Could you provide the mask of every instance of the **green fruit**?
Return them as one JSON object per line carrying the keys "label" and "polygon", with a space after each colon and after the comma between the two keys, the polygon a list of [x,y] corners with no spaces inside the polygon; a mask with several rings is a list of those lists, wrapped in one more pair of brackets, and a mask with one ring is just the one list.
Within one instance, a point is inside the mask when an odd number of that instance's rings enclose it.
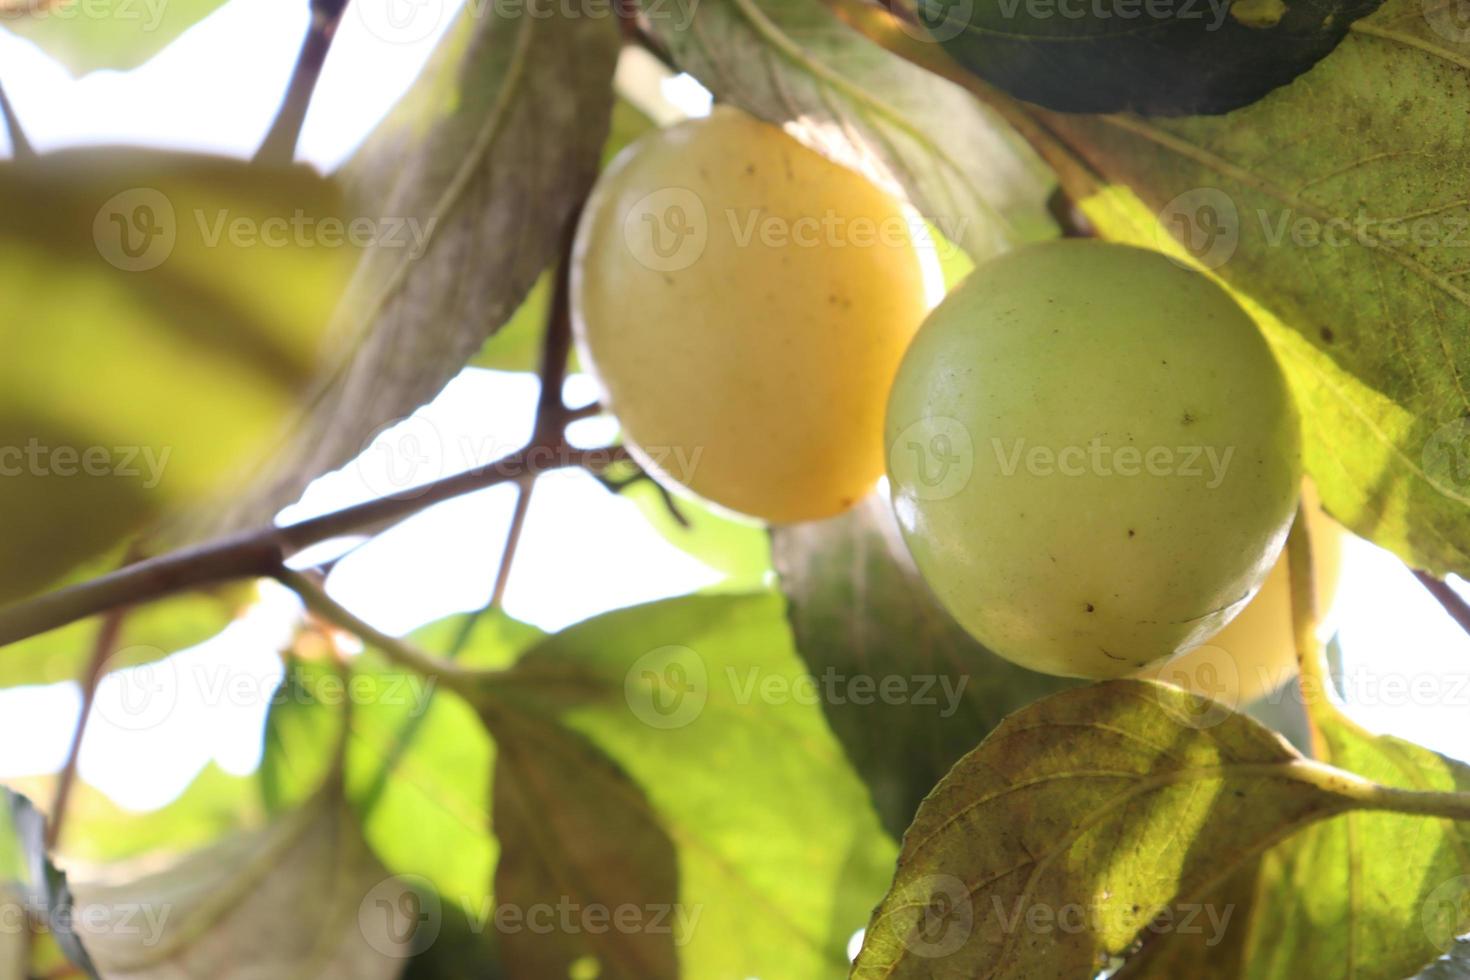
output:
{"label": "green fruit", "polygon": [[828,161],[776,128],[729,107],[707,117],[643,136],[604,174],[579,227],[573,270],[573,316],[583,363],[592,367],[640,462],[665,483],[676,483],[730,510],[779,524],[840,513],[871,491],[883,472],[882,428],[886,393],[906,348],[927,309],[920,261],[901,204],[861,176]]}
{"label": "green fruit", "polygon": [[1301,476],[1299,423],[1282,375],[1254,322],[1219,286],[1155,253],[1099,242],[1063,241],[1025,248],[980,267],[928,318],[910,347],[891,392],[886,430],[893,505],[909,547],[923,575],[958,621],[987,646],[1023,666],[1058,675],[1099,678],[1123,676],[1203,642],[1224,627],[1260,587],[1282,547],[1297,501]]}

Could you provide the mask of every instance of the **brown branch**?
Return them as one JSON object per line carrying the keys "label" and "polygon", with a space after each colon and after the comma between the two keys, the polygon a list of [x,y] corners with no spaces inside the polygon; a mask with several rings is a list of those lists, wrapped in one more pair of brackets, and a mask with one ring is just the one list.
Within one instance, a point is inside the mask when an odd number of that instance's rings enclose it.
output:
{"label": "brown branch", "polygon": [[283,528],[271,527],[245,532],[133,564],[118,572],[0,608],[0,647],[54,629],[119,606],[142,603],[189,589],[230,580],[277,575],[286,559],[309,546],[337,537],[374,531],[441,502],[496,485],[564,467],[583,467],[595,473],[627,457],[622,447],[582,450],[566,447],[533,445],[481,466],[393,497],[380,498]]}
{"label": "brown branch", "polygon": [[1414,575],[1430,594],[1439,602],[1446,612],[1466,633],[1470,635],[1470,605],[1460,594],[1444,581],[1420,570],[1414,570]]}
{"label": "brown branch", "polygon": [[348,0],[314,0],[311,5],[311,20],[296,62],[283,102],[271,127],[254,158],[256,163],[288,165],[294,161],[299,136],[320,76]]}
{"label": "brown branch", "polygon": [[54,796],[47,829],[46,844],[48,851],[56,848],[60,841],[72,791],[77,778],[80,752],[88,726],[97,690],[108,661],[116,650],[129,607],[124,606],[112,609],[101,621],[94,643],[92,655],[83,678],[80,714]]}
{"label": "brown branch", "polygon": [[457,691],[468,692],[481,672],[461,666],[445,658],[437,657],[400,638],[394,637],[375,628],[330,597],[323,586],[308,575],[282,568],[274,576],[299,596],[308,609],[317,616],[359,637],[364,643],[377,649],[396,665],[427,677],[434,677]]}

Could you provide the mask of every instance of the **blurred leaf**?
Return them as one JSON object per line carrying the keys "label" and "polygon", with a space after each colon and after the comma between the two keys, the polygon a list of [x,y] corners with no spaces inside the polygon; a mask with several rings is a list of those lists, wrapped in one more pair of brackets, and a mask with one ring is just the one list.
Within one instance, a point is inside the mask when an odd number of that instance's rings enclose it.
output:
{"label": "blurred leaf", "polygon": [[1051,237],[1056,229],[1044,206],[1054,178],[1018,137],[967,92],[881,48],[837,19],[823,4],[806,0],[708,0],[696,5],[671,4],[651,20],[654,32],[668,45],[680,67],[699,79],[719,99],[779,125],[808,146],[907,197],[930,221],[979,261],[1019,241]]}
{"label": "blurred leaf", "polygon": [[0,787],[0,912],[5,913],[0,925],[0,966],[6,967],[5,977],[24,977],[28,971],[31,949],[29,930],[33,928],[50,934],[72,963],[94,977],[95,969],[72,928],[73,899],[66,877],[50,860],[45,844],[46,820],[27,798]]}
{"label": "blurred leaf", "polygon": [[532,373],[538,371],[541,354],[542,340],[548,319],[554,284],[554,274],[548,270],[542,272],[523,302],[503,327],[488,339],[480,351],[470,362],[471,366],[499,371]]}
{"label": "blurred leaf", "polygon": [[812,699],[775,595],[688,597],[617,611],[551,637],[507,672],[486,682],[480,708],[498,744],[494,806],[503,857],[496,876],[497,902],[521,913],[561,903],[573,912],[545,930],[504,929],[500,940],[513,976],[565,976],[574,963],[580,976],[655,978],[830,977],[846,971],[845,947],[890,874],[893,849]]}
{"label": "blurred leaf", "polygon": [[138,150],[88,149],[51,154],[33,161],[0,163],[0,397],[0,572],[0,604],[40,588],[87,559],[100,555],[165,511],[196,505],[254,467],[314,374],[316,343],[352,263],[351,247],[328,247],[327,222],[343,220],[335,187],[301,167],[277,171],[228,160]]}
{"label": "blurred leaf", "polygon": [[569,221],[595,177],[612,103],[611,81],[620,40],[614,17],[586,17],[565,6],[548,8],[547,16],[527,16],[519,0],[496,0],[489,7],[466,10],[419,81],[348,166],[347,176],[364,211],[394,220],[409,219],[419,241],[406,248],[402,237],[367,251],[334,321],[339,344],[333,369],[282,455],[261,499],[235,516],[237,522],[253,523],[295,500],[307,482],[358,455],[376,432],[432,399],[513,314],[557,250]]}
{"label": "blurred leaf", "polygon": [[811,673],[821,680],[822,704],[831,726],[869,788],[886,828],[897,839],[913,820],[920,803],[957,760],[981,741],[1004,717],[1036,699],[1075,683],[1027,671],[991,653],[970,637],[943,610],[914,567],[883,495],[873,494],[852,511],[833,519],[772,530],[773,550],[798,647]]}
{"label": "blurred leaf", "polygon": [[[1460,123],[1463,92],[1470,83],[1470,50],[1453,20],[1455,6],[1392,0],[1354,25],[1337,49],[1296,82],[1224,117],[1147,121],[1127,116],[1090,117],[1043,114],[1033,118],[1060,140],[1054,158],[1071,193],[1106,237],[1177,249],[1169,233],[1185,236],[1195,253],[1237,292],[1271,311],[1260,318],[1303,407],[1307,467],[1331,515],[1419,568],[1470,573],[1470,399],[1464,379],[1470,372],[1470,299],[1461,276],[1470,264],[1470,186],[1460,160],[1470,139]],[[1103,180],[1129,186],[1143,199],[1140,205]],[[1415,134],[1413,152],[1404,150],[1407,133]]]}
{"label": "blurred leaf", "polygon": [[[131,609],[124,619],[114,652],[107,660],[104,673],[153,662],[212,638],[228,627],[254,597],[253,586],[234,584],[216,589],[186,593]],[[94,652],[100,620],[94,617],[8,646],[0,656],[0,688],[83,680]],[[117,563],[92,563],[68,580],[83,581],[116,569]]]}
{"label": "blurred leaf", "polygon": [[[68,865],[112,863],[147,856],[156,862],[207,846],[233,833],[262,826],[267,816],[259,801],[254,777],[229,774],[211,761],[177,798],[158,810],[142,812],[127,809],[81,778],[74,783],[68,803],[64,834],[58,848]],[[53,799],[56,777],[50,776],[13,783],[36,787],[38,799]]]}
{"label": "blurred leaf", "polygon": [[1181,917],[1214,909],[1195,898],[1295,829],[1357,807],[1353,782],[1302,758],[1275,734],[1215,702],[1152,682],[1116,681],[1066,691],[1033,704],[1007,719],[978,748],[961,760],[926,801],[906,835],[894,885],[870,924],[853,978],[952,975],[995,977],[1090,977],[1145,930],[1184,929]]}
{"label": "blurred leaf", "polygon": [[[552,271],[545,269],[513,315],[485,344],[471,362],[472,366],[508,372],[534,372],[538,370],[543,336],[548,319],[554,281]],[[653,122],[624,98],[618,98],[613,105],[610,130],[602,151],[602,163],[604,167],[635,139],[654,128]],[[576,352],[570,354],[570,370],[578,370]]]}
{"label": "blurred leaf", "polygon": [[1019,0],[916,0],[919,16],[954,58],[982,78],[1017,98],[1063,112],[1090,113],[1129,111],[1151,116],[1225,112],[1251,103],[1292,80],[1332,51],[1355,19],[1371,12],[1380,0],[1281,0],[1271,3],[1202,2],[1140,5],[1105,3],[1068,8]]}
{"label": "blurred leaf", "polygon": [[260,831],[239,835],[193,854],[165,870],[135,875],[127,868],[113,868],[108,875],[74,885],[84,940],[105,976],[143,980],[175,980],[180,977],[224,977],[233,980],[389,980],[400,973],[410,941],[380,914],[375,896],[396,897],[397,885],[371,855],[354,820],[331,789]]}
{"label": "blurred leaf", "polygon": [[219,6],[224,0],[37,0],[0,0],[0,26],[35,42],[50,56],[63,63],[77,76],[100,69],[126,70],[137,67]]}
{"label": "blurred leaf", "polygon": [[[329,663],[293,659],[268,719],[261,782],[273,812],[287,811],[315,792],[330,772],[348,699],[352,729],[345,762],[347,798],[372,849],[391,872],[425,879],[446,904],[488,917],[489,890],[498,850],[490,825],[490,779],[494,748],[477,713],[455,693],[440,688],[435,680],[405,673],[371,651],[352,661],[350,678],[341,676]],[[506,667],[543,634],[496,611],[482,616],[457,661],[480,668]],[[446,654],[460,631],[464,617],[453,617],[419,630],[410,639],[426,649]]]}

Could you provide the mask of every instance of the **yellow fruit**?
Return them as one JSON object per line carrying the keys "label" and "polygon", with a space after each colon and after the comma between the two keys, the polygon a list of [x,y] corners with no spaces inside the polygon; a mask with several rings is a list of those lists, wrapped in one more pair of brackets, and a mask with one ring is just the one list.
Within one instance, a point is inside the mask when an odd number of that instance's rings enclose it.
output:
{"label": "yellow fruit", "polygon": [[[1257,596],[1227,627],[1200,647],[1141,674],[1221,701],[1238,708],[1277,691],[1298,672],[1291,610],[1290,578],[1287,557],[1283,552]],[[1342,551],[1346,530],[1322,510],[1314,489],[1307,482],[1302,490],[1312,548],[1318,618],[1322,625],[1321,634],[1330,635],[1331,609],[1341,577]]]}
{"label": "yellow fruit", "polygon": [[1282,375],[1254,322],[1218,285],[1156,253],[1099,242],[1064,241],[1023,248],[979,267],[925,322],[904,360],[892,392],[886,430],[895,513],[920,571],[956,619],[988,647],[1017,663],[1048,674],[1100,678],[1124,676],[1204,642],[1245,606],[1277,558],[1297,502],[1301,477],[1298,420]]}
{"label": "yellow fruit", "polygon": [[597,376],[635,454],[652,473],[731,510],[779,524],[840,513],[868,493],[883,470],[882,420],[886,395],[899,362],[926,309],[920,263],[901,204],[852,171],[834,165],[777,129],[730,108],[718,108],[710,118],[686,122],[638,139],[604,174],[584,215],[573,259],[573,314],[581,356]]}

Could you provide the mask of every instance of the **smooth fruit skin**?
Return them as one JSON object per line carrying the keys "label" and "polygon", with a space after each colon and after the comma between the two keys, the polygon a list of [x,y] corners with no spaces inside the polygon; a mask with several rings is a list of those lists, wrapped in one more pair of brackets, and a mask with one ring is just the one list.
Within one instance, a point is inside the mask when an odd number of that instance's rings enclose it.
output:
{"label": "smooth fruit skin", "polygon": [[[1237,617],[1203,645],[1139,675],[1172,684],[1236,707],[1243,707],[1278,690],[1299,673],[1292,620],[1290,574],[1285,551],[1273,567],[1260,591]],[[1322,510],[1314,488],[1306,481],[1302,494],[1312,549],[1317,612],[1320,623],[1319,638],[1324,639],[1331,634],[1332,608],[1341,578],[1343,544],[1348,531]]]}
{"label": "smooth fruit skin", "polygon": [[894,509],[917,566],[957,621],[992,650],[1024,666],[1050,674],[1094,678],[1119,677],[1198,645],[1225,625],[1256,592],[1279,554],[1296,505],[1301,477],[1299,423],[1283,377],[1256,325],[1218,285],[1156,253],[1107,243],[1071,240],[1026,247],[979,267],[925,322],[904,360],[892,392],[886,428]]}
{"label": "smooth fruit skin", "polygon": [[775,128],[731,108],[717,108],[713,115],[649,134],[632,145],[602,177],[580,226],[573,259],[573,318],[583,363],[590,365],[639,460],[662,481],[676,483],[725,508],[774,523],[809,520],[840,513],[868,493],[883,472],[882,423],[887,393],[900,361],[927,308],[920,263],[901,204],[860,176],[831,163]]}

